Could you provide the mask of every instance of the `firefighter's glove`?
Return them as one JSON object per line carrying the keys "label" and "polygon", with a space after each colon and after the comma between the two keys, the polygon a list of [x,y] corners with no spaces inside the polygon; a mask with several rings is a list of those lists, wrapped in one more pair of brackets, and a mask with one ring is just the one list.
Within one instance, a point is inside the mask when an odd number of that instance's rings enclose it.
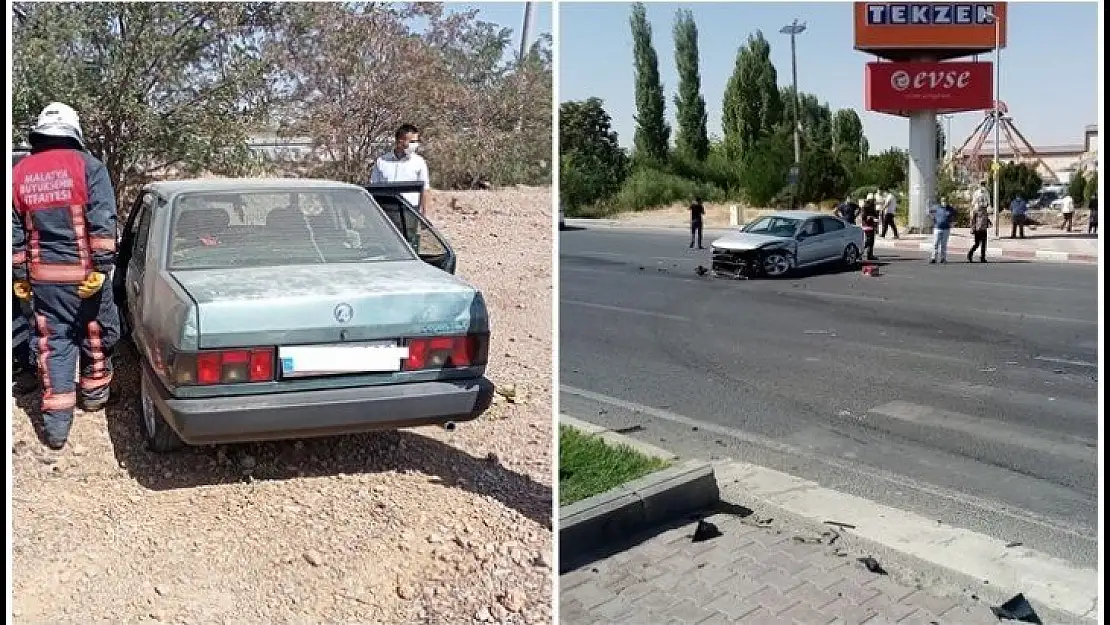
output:
{"label": "firefighter's glove", "polygon": [[17,298],[23,301],[29,301],[32,295],[31,284],[26,280],[17,280],[13,282],[13,290]]}
{"label": "firefighter's glove", "polygon": [[105,281],[106,275],[100,272],[91,272],[82,283],[78,285],[78,294],[83,299],[91,297],[100,291]]}

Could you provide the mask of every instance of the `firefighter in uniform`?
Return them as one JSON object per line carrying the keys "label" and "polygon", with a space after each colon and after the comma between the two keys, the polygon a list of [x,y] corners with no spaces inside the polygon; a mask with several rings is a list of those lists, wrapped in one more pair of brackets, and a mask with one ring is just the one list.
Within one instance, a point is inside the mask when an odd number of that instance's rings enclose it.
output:
{"label": "firefighter in uniform", "polygon": [[41,386],[44,442],[54,451],[63,448],[68,438],[79,396],[85,411],[97,411],[107,403],[113,370],[111,355],[119,337],[119,320],[110,282],[116,259],[117,216],[114,191],[104,164],[86,152],[78,114],[66,104],[52,103],[43,110],[30,134],[31,153],[13,168],[12,240],[13,288],[17,297],[31,304],[31,353],[36,362]]}

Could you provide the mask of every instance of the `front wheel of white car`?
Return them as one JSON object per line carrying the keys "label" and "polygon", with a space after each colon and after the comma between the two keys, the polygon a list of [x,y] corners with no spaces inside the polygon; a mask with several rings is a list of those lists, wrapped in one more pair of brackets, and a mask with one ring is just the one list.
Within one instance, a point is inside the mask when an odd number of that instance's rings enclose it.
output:
{"label": "front wheel of white car", "polygon": [[767,254],[763,257],[762,266],[764,274],[770,278],[778,278],[787,274],[791,267],[789,256],[785,252],[775,251]]}

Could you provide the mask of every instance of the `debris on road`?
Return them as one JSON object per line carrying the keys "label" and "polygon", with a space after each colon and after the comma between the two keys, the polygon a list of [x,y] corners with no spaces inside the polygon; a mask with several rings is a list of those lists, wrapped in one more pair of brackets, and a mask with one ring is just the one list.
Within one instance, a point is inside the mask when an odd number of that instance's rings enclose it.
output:
{"label": "debris on road", "polygon": [[703,542],[723,535],[717,526],[709,521],[699,520],[692,538],[692,542]]}
{"label": "debris on road", "polygon": [[805,335],[829,335],[833,333],[831,330],[806,330],[802,333]]}
{"label": "debris on road", "polygon": [[1029,623],[1042,624],[1042,622],[1031,605],[1026,599],[1022,593],[1019,593],[1000,606],[991,606],[991,610],[994,615],[1001,620],[1012,620]]}
{"label": "debris on road", "polygon": [[874,557],[870,556],[857,558],[857,561],[862,563],[869,572],[881,575],[888,575],[888,573]]}
{"label": "debris on road", "polygon": [[822,544],[823,542],[822,537],[816,537],[795,535],[793,537],[793,541],[800,544]]}
{"label": "debris on road", "polygon": [[1024,545],[1023,544],[1023,543],[1019,541],[1012,541],[1012,542],[1007,543],[1006,548],[1012,548],[1016,547]]}
{"label": "debris on road", "polygon": [[644,426],[638,424],[632,426],[611,430],[615,433],[624,435],[629,434],[640,432],[646,429]]}
{"label": "debris on road", "polygon": [[844,529],[856,529],[856,526],[852,524],[833,520],[826,520],[822,523],[829,525],[835,526]]}
{"label": "debris on road", "polygon": [[695,270],[695,273],[699,276],[704,276],[708,273],[708,269],[701,265],[698,265]]}

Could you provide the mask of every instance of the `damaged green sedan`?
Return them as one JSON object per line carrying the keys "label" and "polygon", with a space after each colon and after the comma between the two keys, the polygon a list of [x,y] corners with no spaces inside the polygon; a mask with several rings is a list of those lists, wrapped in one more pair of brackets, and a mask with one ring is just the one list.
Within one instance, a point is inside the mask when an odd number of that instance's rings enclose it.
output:
{"label": "damaged green sedan", "polygon": [[181,446],[310,437],[427,425],[446,426],[479,417],[491,404],[494,386],[485,377],[490,337],[488,312],[480,290],[453,275],[457,258],[447,242],[403,197],[410,185],[396,184],[362,187],[338,182],[297,179],[202,179],[152,183],[143,188],[127,218],[113,285],[125,327],[140,354],[139,425],[151,450],[168,452]]}

